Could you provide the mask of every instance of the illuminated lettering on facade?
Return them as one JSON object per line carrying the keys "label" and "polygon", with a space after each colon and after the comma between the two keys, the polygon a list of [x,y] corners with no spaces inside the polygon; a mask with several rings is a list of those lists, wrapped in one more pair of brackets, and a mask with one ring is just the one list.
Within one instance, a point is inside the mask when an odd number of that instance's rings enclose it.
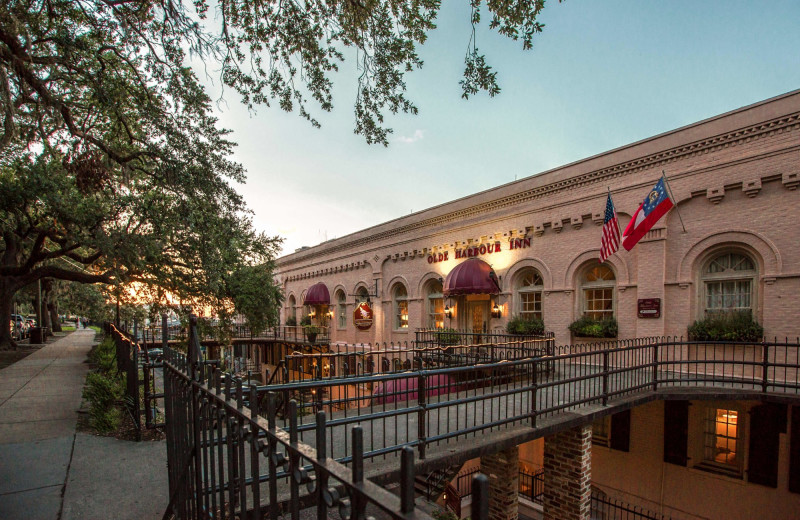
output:
{"label": "illuminated lettering on facade", "polygon": [[[498,253],[502,250],[500,241],[492,243],[455,250],[455,259],[461,259],[491,254]],[[513,238],[509,240],[509,250],[523,249],[531,246],[531,238]],[[447,251],[442,253],[434,253],[427,256],[427,262],[430,264],[449,260]]]}

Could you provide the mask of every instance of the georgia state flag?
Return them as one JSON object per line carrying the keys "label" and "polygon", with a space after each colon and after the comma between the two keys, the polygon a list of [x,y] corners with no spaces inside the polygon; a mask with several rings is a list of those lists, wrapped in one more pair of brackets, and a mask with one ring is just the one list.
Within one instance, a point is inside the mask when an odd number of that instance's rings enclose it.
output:
{"label": "georgia state flag", "polygon": [[664,182],[664,178],[662,177],[637,210],[628,224],[623,233],[623,240],[622,244],[625,249],[630,251],[638,242],[653,226],[658,220],[672,208],[674,204],[667,194]]}

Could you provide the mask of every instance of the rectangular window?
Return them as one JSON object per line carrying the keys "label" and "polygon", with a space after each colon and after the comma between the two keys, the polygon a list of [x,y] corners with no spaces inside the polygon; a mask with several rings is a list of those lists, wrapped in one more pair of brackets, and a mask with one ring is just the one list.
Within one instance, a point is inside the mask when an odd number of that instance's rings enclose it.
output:
{"label": "rectangular window", "polygon": [[520,292],[520,315],[525,318],[535,318],[542,319],[542,294],[539,290],[535,292]]}
{"label": "rectangular window", "polygon": [[706,293],[706,314],[718,314],[735,311],[748,311],[752,309],[751,297],[752,293],[752,280],[731,280],[727,281],[710,281],[705,283]]}
{"label": "rectangular window", "polygon": [[428,324],[429,328],[440,329],[444,327],[444,298],[429,298],[429,317]]}
{"label": "rectangular window", "polygon": [[613,288],[599,288],[595,289],[584,289],[585,304],[584,315],[594,319],[601,319],[612,318],[614,314],[613,309]]}
{"label": "rectangular window", "polygon": [[610,431],[610,416],[606,416],[595,420],[592,425],[592,443],[595,445],[609,447]]}
{"label": "rectangular window", "polygon": [[704,451],[703,464],[737,475],[741,473],[740,430],[740,412],[736,410],[712,407],[706,409],[706,414],[704,432]]}
{"label": "rectangular window", "polygon": [[399,329],[408,328],[408,302],[405,300],[397,300],[396,328]]}

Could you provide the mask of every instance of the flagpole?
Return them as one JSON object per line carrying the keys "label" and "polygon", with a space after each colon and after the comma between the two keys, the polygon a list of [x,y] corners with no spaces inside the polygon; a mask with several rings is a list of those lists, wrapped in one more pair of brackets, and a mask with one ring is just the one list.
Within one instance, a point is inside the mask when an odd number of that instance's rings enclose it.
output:
{"label": "flagpole", "polygon": [[684,233],[687,232],[680,213],[678,209],[678,203],[676,199],[673,194],[664,170],[662,168],[662,177],[664,180],[668,191],[674,203],[674,206],[679,217]]}

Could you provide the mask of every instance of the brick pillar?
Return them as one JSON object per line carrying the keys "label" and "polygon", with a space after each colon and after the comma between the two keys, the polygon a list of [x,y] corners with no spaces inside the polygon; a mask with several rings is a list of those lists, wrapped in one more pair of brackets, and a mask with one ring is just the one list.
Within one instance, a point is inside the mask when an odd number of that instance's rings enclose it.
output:
{"label": "brick pillar", "polygon": [[543,506],[544,520],[590,520],[591,474],[591,424],[560,432],[544,439],[544,487]]}
{"label": "brick pillar", "polygon": [[488,476],[489,482],[489,520],[518,520],[519,461],[519,450],[516,446],[504,451],[481,457],[481,473]]}

